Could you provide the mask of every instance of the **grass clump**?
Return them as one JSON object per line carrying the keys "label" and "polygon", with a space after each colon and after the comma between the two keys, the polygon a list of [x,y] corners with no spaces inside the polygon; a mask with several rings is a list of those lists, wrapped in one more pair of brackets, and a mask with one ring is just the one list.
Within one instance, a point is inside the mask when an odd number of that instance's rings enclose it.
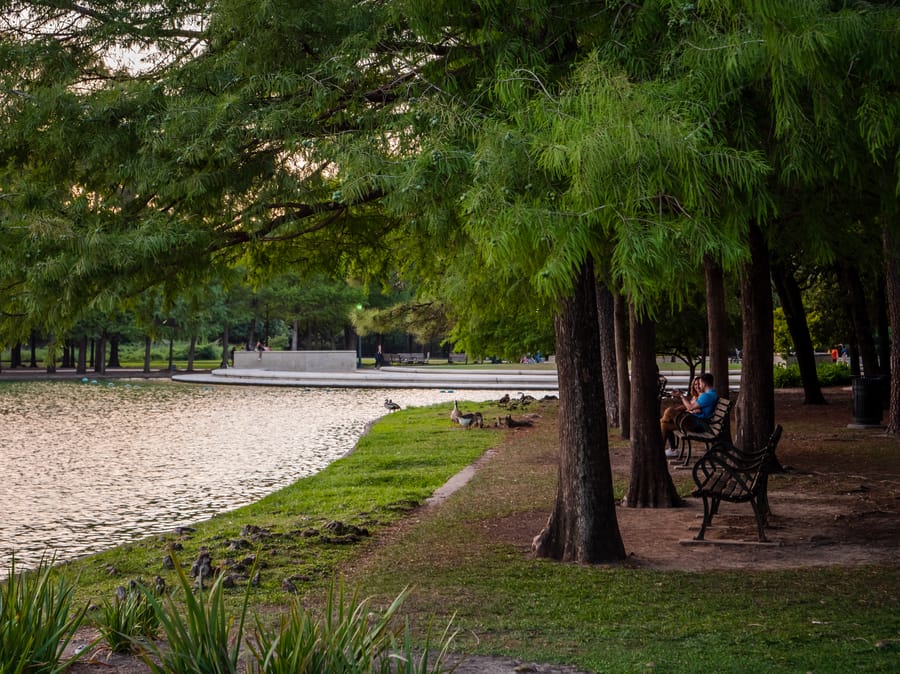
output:
{"label": "grass clump", "polygon": [[241,608],[237,617],[230,614],[225,605],[223,583],[226,576],[220,574],[204,597],[203,575],[198,578],[196,596],[191,581],[173,554],[172,559],[184,605],[180,606],[171,594],[159,599],[148,588],[140,587],[143,597],[152,609],[166,639],[166,646],[162,647],[153,640],[142,638],[135,642],[143,660],[154,674],[169,674],[173,672],[215,672],[219,674],[237,674],[250,590],[245,591]]}
{"label": "grass clump", "polygon": [[17,573],[14,557],[10,564],[9,575],[0,588],[0,674],[21,672],[52,673],[63,671],[71,662],[62,660],[61,653],[84,618],[86,607],[74,612],[72,601],[74,586],[66,577],[55,573],[51,560],[42,559],[36,570]]}
{"label": "grass clump", "polygon": [[135,640],[139,638],[155,639],[158,633],[160,624],[158,615],[141,586],[135,580],[127,591],[122,585],[117,588],[113,602],[105,601],[100,609],[100,616],[97,620],[101,638],[112,652],[121,653],[128,653],[136,651]]}
{"label": "grass clump", "polygon": [[417,656],[413,648],[408,625],[400,632],[391,627],[410,589],[404,589],[380,616],[372,609],[372,599],[360,599],[356,592],[346,601],[342,584],[337,591],[332,583],[321,618],[317,619],[294,600],[289,614],[276,631],[268,630],[258,624],[255,638],[249,645],[255,659],[253,671],[269,674],[297,674],[320,672],[344,672],[348,674],[436,674],[453,670],[446,667],[446,657],[455,635],[446,630],[440,639],[436,653],[432,654],[430,636],[426,637],[425,644]]}

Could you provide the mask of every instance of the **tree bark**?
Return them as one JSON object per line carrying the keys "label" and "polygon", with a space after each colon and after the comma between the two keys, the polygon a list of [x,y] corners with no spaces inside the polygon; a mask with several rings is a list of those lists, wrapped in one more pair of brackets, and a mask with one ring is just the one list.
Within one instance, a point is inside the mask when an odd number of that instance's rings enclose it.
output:
{"label": "tree bark", "polygon": [[617,369],[615,333],[614,300],[612,293],[605,283],[598,282],[596,287],[600,344],[600,357],[603,376],[604,395],[607,419],[609,426],[616,428],[620,427],[619,406],[619,399],[617,381]]}
{"label": "tree bark", "polygon": [[81,335],[78,341],[78,348],[76,369],[76,373],[81,374],[85,374],[87,371],[87,362],[88,340],[87,335]]}
{"label": "tree bark", "polygon": [[630,314],[632,370],[631,418],[633,422],[631,437],[631,479],[626,499],[626,506],[655,508],[679,506],[681,502],[669,472],[661,438],[659,422],[658,378],[655,347],[655,325],[649,318],[637,318],[632,308]]}
{"label": "tree bark", "polygon": [[148,334],[145,338],[144,361],[143,368],[143,372],[148,373],[151,371],[151,362],[152,340]]}
{"label": "tree bark", "polygon": [[222,346],[222,355],[220,367],[227,368],[229,364],[230,354],[230,328],[227,322],[223,327]]}
{"label": "tree bark", "polygon": [[880,373],[873,336],[872,326],[867,308],[866,293],[857,268],[846,262],[840,266],[840,276],[847,293],[849,310],[862,364],[862,374],[869,376],[874,376]]}
{"label": "tree bark", "polygon": [[724,279],[723,271],[720,265],[707,255],[704,259],[704,266],[706,282],[707,321],[710,371],[714,378],[717,391],[720,396],[730,399],[729,368],[729,348],[727,315],[725,302]]}
{"label": "tree bark", "polygon": [[819,383],[813,345],[802,300],[801,291],[792,271],[782,259],[774,258],[771,263],[772,276],[776,290],[780,299],[790,334],[792,339],[804,389],[804,404],[819,405],[827,404]]}
{"label": "tree bark", "polygon": [[738,405],[740,411],[737,435],[737,445],[746,451],[756,451],[764,447],[775,426],[774,410],[773,335],[773,310],[768,249],[763,235],[758,226],[752,224],[748,233],[750,258],[741,273],[741,295],[743,351],[741,384]]}
{"label": "tree bark", "polygon": [[618,293],[614,293],[614,317],[617,376],[617,386],[619,397],[619,408],[620,434],[623,439],[630,439],[630,408],[631,390],[628,361],[628,323],[626,302],[624,296]]}
{"label": "tree bark", "polygon": [[188,354],[187,371],[192,372],[194,369],[194,364],[197,336],[192,334],[190,338]]}
{"label": "tree bark", "polygon": [[546,526],[534,539],[533,548],[537,556],[575,562],[590,563],[617,561],[625,558],[625,551],[617,523],[603,394],[602,370],[598,360],[599,339],[595,285],[592,259],[588,258],[579,270],[574,293],[562,301],[554,322],[557,345],[557,366],[559,382],[559,435],[560,451],[556,503]]}
{"label": "tree bark", "polygon": [[107,364],[107,368],[121,368],[119,354],[119,335],[112,335],[109,340],[110,349],[109,350],[109,358]]}
{"label": "tree bark", "polygon": [[95,346],[94,367],[94,371],[101,374],[106,373],[106,360],[105,362],[107,338],[105,334],[102,334],[97,340]]}
{"label": "tree bark", "polygon": [[890,349],[890,373],[889,402],[886,426],[886,434],[900,438],[900,336],[900,277],[900,234],[893,223],[888,222],[883,227],[883,242],[885,266],[885,289],[887,310],[893,338]]}

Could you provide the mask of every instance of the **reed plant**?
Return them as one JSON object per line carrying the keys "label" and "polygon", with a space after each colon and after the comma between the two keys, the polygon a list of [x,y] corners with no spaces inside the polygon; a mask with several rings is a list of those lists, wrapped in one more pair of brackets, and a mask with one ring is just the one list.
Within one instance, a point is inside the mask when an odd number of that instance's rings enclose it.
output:
{"label": "reed plant", "polygon": [[9,575],[0,588],[0,674],[10,674],[23,672],[46,674],[64,671],[78,655],[66,661],[62,657],[63,649],[68,645],[84,618],[87,606],[77,611],[73,610],[72,599],[74,584],[65,577],[54,573],[52,560],[42,559],[35,570],[17,573],[14,556],[10,562]]}
{"label": "reed plant", "polygon": [[[230,616],[225,604],[223,582],[225,575],[221,573],[205,593],[201,576],[198,580],[196,591],[174,554],[170,554],[179,586],[174,593],[160,598],[143,586],[138,587],[156,614],[166,643],[165,647],[146,637],[135,640],[140,656],[154,674],[172,674],[192,672],[203,672],[213,674],[237,674],[249,598],[249,586],[237,618]],[[179,593],[183,595],[183,606],[179,606],[174,598]]]}
{"label": "reed plant", "polygon": [[254,659],[250,669],[261,674],[304,674],[320,672],[342,672],[348,674],[435,674],[454,671],[447,663],[447,655],[454,636],[448,627],[442,636],[436,653],[431,653],[430,638],[426,638],[424,649],[415,653],[407,624],[400,633],[393,626],[397,620],[397,614],[409,592],[408,587],[396,597],[386,611],[380,615],[373,611],[370,599],[359,600],[358,590],[346,601],[343,584],[336,592],[334,582],[328,594],[322,617],[318,620],[295,600],[288,615],[274,631],[261,625],[258,619],[256,633],[249,646]]}
{"label": "reed plant", "polygon": [[114,601],[105,601],[97,619],[98,628],[102,639],[111,651],[118,653],[130,653],[136,651],[136,640],[142,638],[153,639],[157,636],[160,625],[160,618],[153,606],[147,598],[148,591],[139,584],[135,583],[127,590],[121,586],[117,589]]}

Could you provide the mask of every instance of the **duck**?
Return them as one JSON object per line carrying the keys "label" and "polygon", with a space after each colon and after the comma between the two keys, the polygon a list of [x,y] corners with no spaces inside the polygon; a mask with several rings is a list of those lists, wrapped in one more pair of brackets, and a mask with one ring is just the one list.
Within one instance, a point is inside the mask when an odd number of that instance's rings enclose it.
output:
{"label": "duck", "polygon": [[515,420],[508,414],[505,420],[505,424],[508,428],[525,427],[529,427],[533,425],[532,421],[527,419],[519,420]]}
{"label": "duck", "polygon": [[479,412],[460,414],[458,418],[458,423],[467,429],[475,426],[483,428],[483,415]]}
{"label": "duck", "polygon": [[460,413],[461,415],[458,405],[458,401],[454,400],[454,406],[450,413],[450,418],[451,422],[456,423],[459,421]]}
{"label": "duck", "polygon": [[390,412],[396,411],[401,409],[400,405],[392,401],[391,399],[387,398],[384,403],[384,407]]}

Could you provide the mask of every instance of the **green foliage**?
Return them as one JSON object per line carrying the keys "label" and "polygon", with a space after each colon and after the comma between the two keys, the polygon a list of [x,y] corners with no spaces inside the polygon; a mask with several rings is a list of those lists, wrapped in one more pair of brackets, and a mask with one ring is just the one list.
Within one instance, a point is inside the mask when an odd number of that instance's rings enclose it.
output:
{"label": "green foliage", "polygon": [[111,651],[122,653],[133,652],[135,648],[135,639],[143,637],[155,639],[159,628],[159,618],[154,608],[146,598],[146,594],[135,585],[126,591],[124,587],[117,588],[114,601],[104,600],[97,622],[102,639]]}
{"label": "green foliage", "polygon": [[[830,363],[818,363],[817,368],[817,377],[820,385],[824,387],[846,385],[850,384],[850,370],[848,365],[839,362],[834,364]],[[774,388],[790,388],[801,387],[803,384],[799,366],[795,364],[789,365],[779,365],[774,368]]]}
{"label": "green foliage", "polygon": [[802,386],[802,381],[799,366],[795,364],[790,365],[780,364],[775,366],[774,371],[774,384],[775,388],[792,388]]}
{"label": "green foliage", "polygon": [[71,640],[84,617],[87,606],[73,613],[72,600],[75,585],[62,576],[57,577],[50,561],[43,559],[36,570],[17,573],[14,557],[10,564],[9,575],[0,588],[0,674],[19,674],[23,672],[50,674],[64,671],[71,662],[61,660],[62,650]]}
{"label": "green foliage", "polygon": [[196,596],[189,578],[173,553],[172,558],[184,606],[179,606],[171,595],[162,599],[158,598],[147,588],[138,586],[146,601],[152,608],[166,638],[166,647],[144,637],[135,642],[141,657],[154,674],[169,674],[173,672],[215,672],[219,674],[237,674],[240,651],[250,590],[249,583],[238,618],[230,616],[225,606],[223,582],[226,575],[221,574],[213,583],[207,594],[203,593],[203,578],[198,578]]}
{"label": "green foliage", "polygon": [[842,362],[836,363],[820,363],[817,367],[817,374],[819,382],[823,386],[843,386],[851,384],[851,374],[849,365]]}
{"label": "green foliage", "polygon": [[445,672],[444,661],[454,636],[445,630],[436,655],[431,653],[430,638],[426,638],[424,648],[417,653],[413,651],[407,627],[403,635],[391,627],[409,590],[402,591],[384,612],[379,614],[373,609],[371,599],[360,600],[357,593],[345,601],[343,583],[337,592],[332,582],[321,619],[317,619],[297,601],[292,602],[289,614],[282,620],[279,628],[273,631],[265,627],[257,620],[257,631],[247,645],[256,659],[252,671],[268,674],[313,674],[319,672],[343,672],[347,674],[420,674]]}

